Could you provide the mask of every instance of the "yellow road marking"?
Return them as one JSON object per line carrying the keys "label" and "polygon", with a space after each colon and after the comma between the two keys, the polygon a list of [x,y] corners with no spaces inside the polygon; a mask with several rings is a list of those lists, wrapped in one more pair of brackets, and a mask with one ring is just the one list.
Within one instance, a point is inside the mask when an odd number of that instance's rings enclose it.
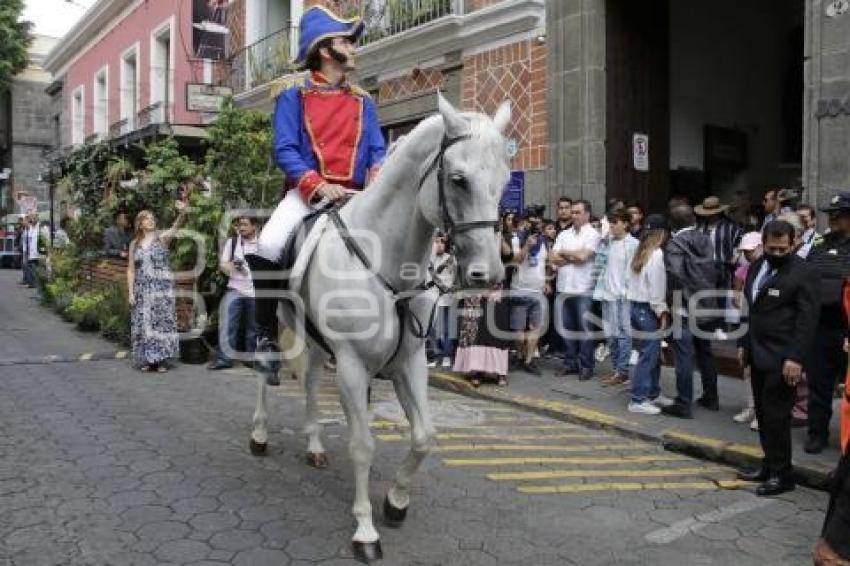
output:
{"label": "yellow road marking", "polygon": [[662,434],[665,439],[682,441],[699,445],[706,446],[717,449],[721,449],[730,443],[718,439],[679,432],[677,431],[668,431]]}
{"label": "yellow road marking", "polygon": [[450,466],[491,466],[514,465],[536,465],[559,464],[590,465],[615,465],[620,464],[624,465],[637,463],[683,461],[688,460],[685,456],[665,455],[633,456],[609,457],[602,458],[586,457],[516,457],[469,459],[444,459],[443,464]]}
{"label": "yellow road marking", "polygon": [[655,469],[641,470],[584,470],[580,469],[525,472],[497,473],[486,474],[487,478],[494,481],[513,481],[536,480],[566,478],[593,477],[658,477],[698,475],[725,470],[719,467],[704,467],[698,468]]}
{"label": "yellow road marking", "polygon": [[433,452],[474,451],[538,451],[561,452],[601,451],[610,450],[628,450],[643,449],[646,447],[636,443],[630,444],[588,445],[556,446],[558,445],[524,445],[502,444],[467,444],[436,446],[432,450]]}
{"label": "yellow road marking", "polygon": [[115,355],[115,359],[124,359],[127,357],[128,353],[127,351],[117,351]]}
{"label": "yellow road marking", "polygon": [[487,418],[487,422],[503,422],[507,423],[514,422],[542,421],[548,421],[552,420],[542,417],[521,415],[523,416],[507,417],[499,417]]}
{"label": "yellow road marking", "polygon": [[89,361],[93,358],[94,354],[95,353],[83,353],[79,358],[80,361]]}
{"label": "yellow road marking", "polygon": [[555,486],[520,486],[516,489],[521,493],[534,494],[579,493],[601,491],[629,491],[652,490],[701,490],[734,489],[742,487],[741,483],[748,485],[744,482],[718,482],[707,481],[703,482],[669,482],[647,483],[611,482],[584,484],[570,484]]}
{"label": "yellow road marking", "polygon": [[[574,430],[582,428],[575,425],[564,424],[554,425],[536,425],[532,424],[504,425],[471,425],[458,426],[446,425],[436,425],[439,430],[450,430],[454,431],[459,430],[482,431],[491,430],[505,430],[503,429],[530,431],[535,430]],[[410,427],[407,422],[400,422],[384,420],[376,420],[370,425],[374,428],[379,429],[405,429]]]}
{"label": "yellow road marking", "polygon": [[[544,434],[509,435],[497,434],[465,433],[438,433],[435,437],[439,440],[482,439],[495,439],[516,441],[527,440],[551,440],[574,439],[583,439],[609,437],[610,435],[598,433]],[[409,440],[410,436],[399,434],[379,434],[375,437],[380,440],[389,442]]]}

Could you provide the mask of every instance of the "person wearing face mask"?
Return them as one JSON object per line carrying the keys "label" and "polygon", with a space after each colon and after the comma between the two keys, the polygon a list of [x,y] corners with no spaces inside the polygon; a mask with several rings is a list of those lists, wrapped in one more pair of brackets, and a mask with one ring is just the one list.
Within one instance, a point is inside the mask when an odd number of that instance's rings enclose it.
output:
{"label": "person wearing face mask", "polygon": [[743,290],[749,316],[745,333],[739,341],[738,357],[741,367],[751,367],[751,383],[759,429],[760,441],[764,454],[762,466],[756,471],[741,473],[742,480],[761,482],[755,491],[758,496],[774,496],[795,488],[791,459],[791,421],[796,389],[804,371],[811,363],[811,344],[818,321],[818,272],[793,253],[795,233],[792,224],[779,220],[769,222],[762,231],[763,254],[750,268]]}
{"label": "person wearing face mask", "polygon": [[260,233],[257,253],[246,255],[256,292],[255,302],[257,334],[255,367],[271,385],[279,384],[280,350],[276,342],[277,308],[282,284],[279,263],[286,242],[303,217],[309,213],[312,205],[320,201],[339,202],[362,189],[378,172],[385,156],[385,143],[379,124],[376,105],[368,93],[348,81],[355,68],[355,45],[366,27],[360,19],[343,19],[322,6],[314,6],[304,11],[299,23],[299,51],[295,62],[305,73],[283,78],[272,84],[272,92],[278,91],[273,119],[273,150],[275,161],[286,177],[286,194]]}

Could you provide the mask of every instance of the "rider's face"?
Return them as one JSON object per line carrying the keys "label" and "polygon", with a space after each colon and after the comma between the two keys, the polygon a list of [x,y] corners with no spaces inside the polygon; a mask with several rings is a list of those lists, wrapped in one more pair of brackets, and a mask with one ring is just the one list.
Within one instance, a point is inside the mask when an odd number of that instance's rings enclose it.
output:
{"label": "rider's face", "polygon": [[351,39],[346,37],[335,37],[332,41],[332,49],[346,58],[346,63],[341,63],[332,58],[333,61],[338,64],[347,72],[355,70],[355,46]]}

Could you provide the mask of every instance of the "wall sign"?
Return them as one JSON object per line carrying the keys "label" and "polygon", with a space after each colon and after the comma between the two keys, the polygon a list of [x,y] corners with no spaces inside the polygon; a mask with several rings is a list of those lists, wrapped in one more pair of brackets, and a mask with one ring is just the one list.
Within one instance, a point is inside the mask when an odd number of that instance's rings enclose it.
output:
{"label": "wall sign", "polygon": [[500,204],[500,211],[507,212],[520,213],[524,207],[524,193],[525,171],[512,171],[509,181],[505,188]]}
{"label": "wall sign", "polygon": [[649,171],[649,138],[648,134],[638,133],[633,134],[633,166],[635,170],[645,172]]}
{"label": "wall sign", "polygon": [[834,118],[843,115],[850,116],[850,96],[847,96],[842,99],[840,98],[822,99],[818,100],[815,114],[816,118],[820,119],[828,117]]}
{"label": "wall sign", "polygon": [[834,0],[827,3],[825,12],[826,16],[830,18],[834,18],[842,15],[847,12],[850,8],[850,0]]}
{"label": "wall sign", "polygon": [[219,86],[200,84],[187,83],[187,94],[186,98],[188,111],[212,113],[219,112],[224,98],[228,96],[232,96],[232,88],[224,86]]}

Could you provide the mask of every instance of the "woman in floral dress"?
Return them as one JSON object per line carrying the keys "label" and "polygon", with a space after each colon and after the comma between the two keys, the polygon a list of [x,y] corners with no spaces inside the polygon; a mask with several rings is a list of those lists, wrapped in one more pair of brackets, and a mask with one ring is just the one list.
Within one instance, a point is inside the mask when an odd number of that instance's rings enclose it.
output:
{"label": "woman in floral dress", "polygon": [[185,203],[179,200],[177,206],[179,214],[172,228],[162,233],[157,233],[155,216],[149,209],[139,212],[135,221],[135,237],[130,245],[127,273],[129,302],[131,307],[131,337],[134,360],[142,371],[167,372],[167,360],[177,356],[179,345],[176,321],[174,279],[169,264],[168,246],[185,218]]}

